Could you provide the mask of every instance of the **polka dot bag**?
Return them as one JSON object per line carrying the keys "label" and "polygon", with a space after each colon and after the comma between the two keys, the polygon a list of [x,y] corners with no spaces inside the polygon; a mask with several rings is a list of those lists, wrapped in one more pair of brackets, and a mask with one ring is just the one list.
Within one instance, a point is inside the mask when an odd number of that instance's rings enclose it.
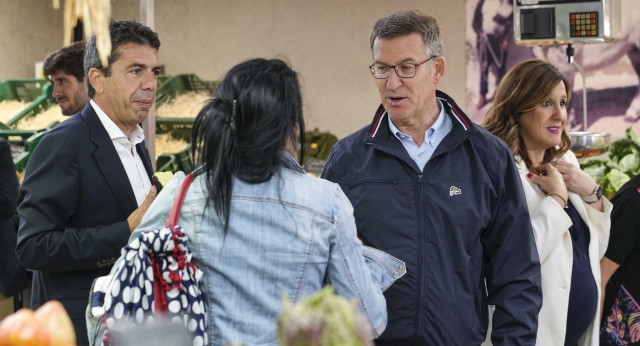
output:
{"label": "polka dot bag", "polygon": [[206,317],[199,284],[202,274],[191,262],[191,254],[186,245],[186,239],[177,223],[187,188],[196,176],[192,173],[187,175],[176,196],[165,228],[144,232],[122,249],[122,258],[104,293],[104,315],[102,320],[106,333],[102,341],[102,345],[111,345],[112,341],[109,335],[109,329],[121,324],[136,325],[151,324],[161,320],[182,323],[188,331],[194,345],[208,345],[206,329]]}

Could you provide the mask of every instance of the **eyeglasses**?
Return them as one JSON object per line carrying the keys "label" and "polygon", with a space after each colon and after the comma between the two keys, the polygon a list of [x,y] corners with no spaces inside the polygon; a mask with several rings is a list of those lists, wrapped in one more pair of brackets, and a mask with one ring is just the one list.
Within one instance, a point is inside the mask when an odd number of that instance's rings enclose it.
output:
{"label": "eyeglasses", "polygon": [[437,55],[433,55],[424,61],[416,64],[414,63],[404,63],[390,66],[385,64],[375,63],[369,66],[372,76],[377,79],[384,79],[388,78],[391,68],[393,68],[398,76],[398,77],[403,78],[411,78],[415,76],[417,71],[417,67],[429,61],[434,58],[438,57]]}

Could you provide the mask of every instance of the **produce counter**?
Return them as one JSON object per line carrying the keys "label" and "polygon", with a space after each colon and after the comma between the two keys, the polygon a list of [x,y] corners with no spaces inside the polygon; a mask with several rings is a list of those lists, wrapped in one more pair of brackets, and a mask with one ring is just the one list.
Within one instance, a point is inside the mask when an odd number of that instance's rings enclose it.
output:
{"label": "produce counter", "polygon": [[607,153],[593,158],[580,160],[581,168],[587,173],[602,187],[605,196],[609,199],[628,181],[637,174],[640,174],[640,139],[630,126],[628,127],[623,138],[613,141],[610,145]]}

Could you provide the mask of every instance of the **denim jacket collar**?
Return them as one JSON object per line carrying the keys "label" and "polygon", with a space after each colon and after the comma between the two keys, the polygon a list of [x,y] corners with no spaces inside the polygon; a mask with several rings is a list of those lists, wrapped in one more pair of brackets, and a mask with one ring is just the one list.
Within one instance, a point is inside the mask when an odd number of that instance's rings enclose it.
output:
{"label": "denim jacket collar", "polygon": [[305,173],[304,169],[300,166],[298,162],[288,153],[284,151],[280,151],[280,156],[284,167],[285,167],[299,173]]}

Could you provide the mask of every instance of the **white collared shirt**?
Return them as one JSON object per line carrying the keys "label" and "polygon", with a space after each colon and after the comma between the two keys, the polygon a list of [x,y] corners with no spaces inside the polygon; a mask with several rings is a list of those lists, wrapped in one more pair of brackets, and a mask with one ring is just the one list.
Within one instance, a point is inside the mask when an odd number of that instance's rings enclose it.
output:
{"label": "white collared shirt", "polygon": [[144,132],[140,126],[136,126],[136,128],[131,134],[128,139],[121,130],[100,108],[91,98],[90,103],[108,134],[111,139],[126,172],[135,195],[138,206],[145,200],[151,187],[151,182],[141,158],[136,149],[136,145],[140,143],[144,140]]}

